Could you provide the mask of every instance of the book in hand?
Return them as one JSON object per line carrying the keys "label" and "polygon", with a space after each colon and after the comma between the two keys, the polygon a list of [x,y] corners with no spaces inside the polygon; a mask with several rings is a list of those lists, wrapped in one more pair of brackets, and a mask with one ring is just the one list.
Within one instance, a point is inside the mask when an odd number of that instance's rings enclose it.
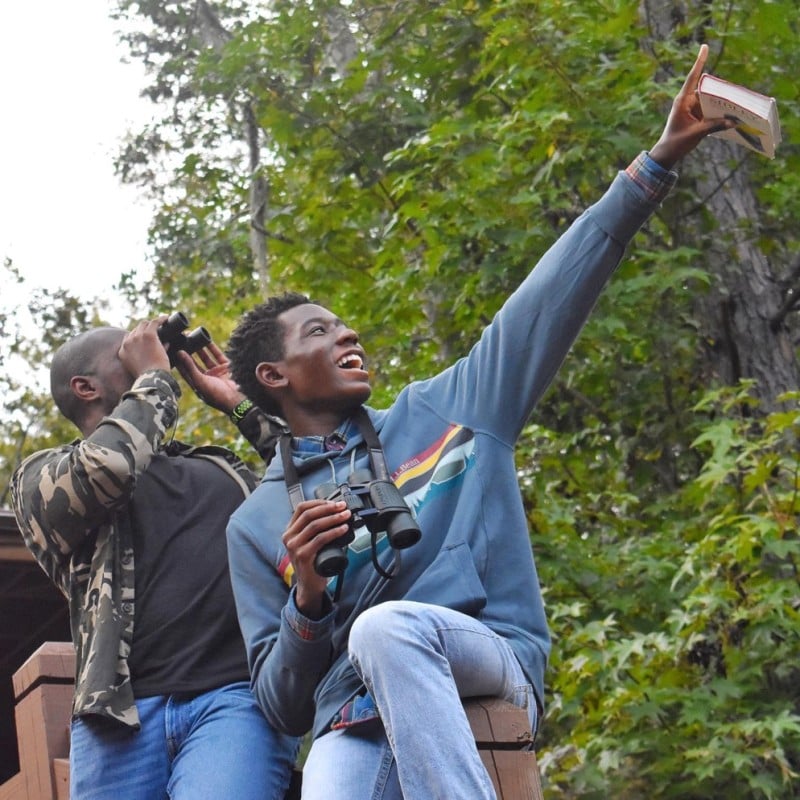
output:
{"label": "book in hand", "polygon": [[776,99],[705,73],[701,76],[697,90],[702,111],[705,118],[725,117],[736,121],[736,126],[710,135],[729,140],[760,153],[770,158],[775,158],[775,149],[781,140],[781,136]]}

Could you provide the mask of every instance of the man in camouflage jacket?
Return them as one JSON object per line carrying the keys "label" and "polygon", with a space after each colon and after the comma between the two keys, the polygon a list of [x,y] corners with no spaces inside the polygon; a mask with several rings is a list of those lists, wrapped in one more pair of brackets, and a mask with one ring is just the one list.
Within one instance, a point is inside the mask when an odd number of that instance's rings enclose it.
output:
{"label": "man in camouflage jacket", "polygon": [[[169,357],[157,334],[161,318],[140,324],[131,334],[115,328],[95,328],[69,341],[54,355],[50,385],[58,409],[80,429],[84,439],[31,455],[16,471],[11,485],[14,507],[24,540],[42,568],[67,597],[77,660],[71,755],[71,797],[124,798],[164,796],[168,785],[173,796],[283,797],[298,742],[273,731],[251,701],[247,666],[227,574],[224,527],[229,512],[253,490],[257,478],[233,452],[218,446],[194,447],[164,440],[177,419],[180,388],[170,373]],[[206,404],[228,413],[263,459],[272,457],[276,423],[246,401],[228,375],[226,357],[213,343],[199,353],[200,364],[185,353],[176,354],[177,368]],[[180,748],[155,769],[141,743],[165,752],[162,718],[169,720],[173,703],[192,703],[189,714],[209,698],[198,714],[230,716],[211,738],[205,729],[207,752],[178,770]],[[213,790],[208,774],[225,772],[223,748],[229,741],[244,749],[231,756],[231,772],[244,773],[231,782],[224,776]],[[134,633],[147,599],[136,595],[140,583],[153,593],[147,642]],[[177,564],[149,555],[148,581],[134,571],[134,563],[148,564],[147,550],[184,555]],[[193,497],[172,496],[174,474],[178,486],[192,486],[210,478]],[[168,617],[179,617],[183,603],[193,611],[172,629]],[[180,599],[174,612],[165,608],[173,590]],[[184,523],[196,505],[203,519]],[[242,702],[249,720],[237,729]],[[139,641],[143,655],[131,672]],[[170,523],[170,506],[176,506],[179,519]],[[233,768],[243,757],[249,764],[246,770]],[[124,775],[126,790],[115,782]],[[196,652],[198,661],[184,668]],[[167,733],[173,743],[181,733]]]}

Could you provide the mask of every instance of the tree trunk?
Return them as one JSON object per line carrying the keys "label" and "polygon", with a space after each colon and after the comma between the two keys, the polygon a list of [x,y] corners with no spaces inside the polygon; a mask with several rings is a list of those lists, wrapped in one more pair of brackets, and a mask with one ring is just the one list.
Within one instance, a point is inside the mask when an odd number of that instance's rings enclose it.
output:
{"label": "tree trunk", "polygon": [[[262,293],[267,295],[269,284],[269,271],[266,222],[269,198],[269,185],[261,173],[261,135],[254,111],[252,101],[248,96],[242,104],[243,129],[242,134],[247,146],[250,180],[249,205],[249,216],[250,222],[249,241],[254,271],[258,277]],[[230,34],[224,27],[215,12],[205,0],[196,0],[195,13],[199,36],[204,45],[219,52],[230,39]],[[238,116],[233,108],[234,117]]]}
{"label": "tree trunk", "polygon": [[784,302],[783,282],[780,275],[786,273],[786,265],[772,262],[759,244],[762,235],[760,212],[748,166],[754,156],[732,144],[708,138],[685,166],[686,177],[694,183],[707,211],[716,221],[712,242],[705,251],[708,269],[714,279],[709,292],[697,298],[697,318],[701,321],[707,367],[713,377],[727,384],[734,384],[743,378],[756,380],[755,390],[765,410],[777,408],[777,396],[800,385],[800,372],[786,316],[781,313]]}
{"label": "tree trunk", "polygon": [[[695,315],[699,323],[703,369],[709,380],[734,385],[742,379],[755,379],[755,393],[764,412],[779,408],[778,395],[800,386],[800,370],[786,314],[786,281],[789,271],[788,265],[780,263],[780,254],[771,260],[760,245],[763,225],[751,173],[752,159],[760,157],[730,143],[709,136],[680,167],[682,185],[694,187],[692,196],[702,198],[702,208],[693,209],[683,208],[672,227],[676,244],[702,248],[705,267],[712,279],[707,293],[696,296]],[[676,26],[687,22],[688,3],[643,0],[640,6],[642,16],[649,28],[651,39],[644,44],[654,50],[657,42],[676,36]],[[709,230],[705,221],[692,224],[704,212],[716,221],[710,243],[705,245],[699,239],[702,230]],[[699,44],[703,39],[703,31],[698,29],[695,41]],[[713,0],[704,0],[703,7],[707,10]],[[695,52],[687,52],[687,58],[693,57]]]}

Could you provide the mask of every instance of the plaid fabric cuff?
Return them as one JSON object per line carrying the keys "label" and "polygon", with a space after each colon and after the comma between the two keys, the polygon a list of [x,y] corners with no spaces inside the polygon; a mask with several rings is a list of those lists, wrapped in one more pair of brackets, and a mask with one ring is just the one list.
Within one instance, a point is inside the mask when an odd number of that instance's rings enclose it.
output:
{"label": "plaid fabric cuff", "polygon": [[341,709],[334,718],[331,724],[331,730],[339,730],[378,722],[380,718],[371,695],[367,693],[362,696],[356,696]]}
{"label": "plaid fabric cuff", "polygon": [[651,158],[646,151],[639,154],[635,160],[628,166],[625,172],[644,192],[648,201],[657,204],[664,199],[675,184],[678,178],[677,172],[665,169]]}
{"label": "plaid fabric cuff", "polygon": [[326,595],[325,600],[326,607],[324,608],[323,615],[319,620],[313,620],[306,617],[298,610],[295,601],[295,589],[292,589],[287,603],[284,608],[285,619],[291,629],[302,639],[306,641],[314,641],[329,630],[332,617],[333,607],[330,597]]}

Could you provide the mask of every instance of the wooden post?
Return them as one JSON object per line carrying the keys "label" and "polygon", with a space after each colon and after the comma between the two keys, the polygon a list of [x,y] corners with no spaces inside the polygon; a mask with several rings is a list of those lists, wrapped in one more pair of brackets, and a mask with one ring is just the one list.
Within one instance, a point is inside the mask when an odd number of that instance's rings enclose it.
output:
{"label": "wooden post", "polygon": [[67,796],[64,790],[63,769],[60,781],[56,773],[55,759],[68,759],[69,749],[69,722],[71,714],[75,661],[74,649],[71,643],[47,642],[37,649],[14,675],[12,680],[16,702],[15,714],[21,771],[0,787],[0,800],[56,800]]}
{"label": "wooden post", "polygon": [[533,738],[526,711],[502,699],[485,697],[465,700],[464,707],[482,760],[492,780],[498,800],[543,800],[538,766],[533,748]]}

